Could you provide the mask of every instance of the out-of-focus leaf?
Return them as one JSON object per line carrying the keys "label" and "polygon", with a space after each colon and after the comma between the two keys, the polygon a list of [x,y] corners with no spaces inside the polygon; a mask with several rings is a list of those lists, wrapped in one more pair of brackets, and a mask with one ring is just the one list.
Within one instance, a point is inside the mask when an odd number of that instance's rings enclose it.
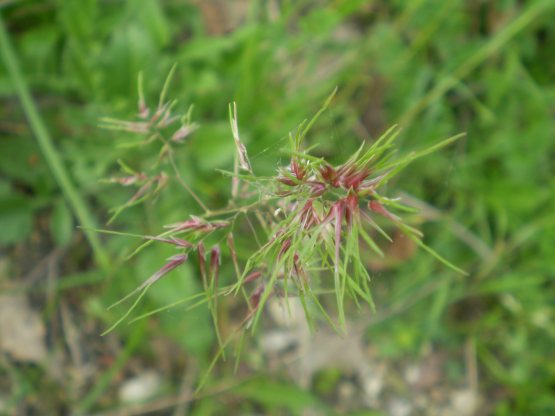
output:
{"label": "out-of-focus leaf", "polygon": [[147,0],[134,1],[134,0],[129,2],[131,7],[138,12],[141,21],[149,33],[151,37],[159,47],[167,46],[170,39],[170,26],[159,1]]}
{"label": "out-of-focus leaf", "polygon": [[55,241],[58,246],[66,246],[71,240],[73,232],[73,219],[70,211],[64,201],[62,200],[56,202],[50,218],[50,230]]}
{"label": "out-of-focus leaf", "polygon": [[283,407],[291,411],[295,414],[300,414],[303,410],[312,409],[318,409],[323,410],[323,404],[314,396],[310,393],[290,383],[282,383],[264,378],[257,378],[247,382],[234,389],[234,393],[245,398],[255,401],[270,408],[277,407]]}
{"label": "out-of-focus leaf", "polygon": [[14,137],[12,138],[2,138],[0,141],[0,173],[27,185],[43,188],[45,184],[49,187],[53,184],[51,178],[46,172],[46,167],[43,162],[36,144],[31,137]]}
{"label": "out-of-focus leaf", "polygon": [[27,199],[17,194],[14,194],[0,199],[0,243],[7,244],[15,243],[24,240],[31,233],[33,226],[33,213]]}

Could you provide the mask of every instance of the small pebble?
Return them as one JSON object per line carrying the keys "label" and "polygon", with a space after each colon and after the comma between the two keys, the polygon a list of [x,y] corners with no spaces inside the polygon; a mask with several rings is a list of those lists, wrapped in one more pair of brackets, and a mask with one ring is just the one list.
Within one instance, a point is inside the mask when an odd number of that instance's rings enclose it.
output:
{"label": "small pebble", "polygon": [[123,382],[119,390],[119,401],[125,403],[134,403],[141,402],[153,397],[160,389],[161,379],[159,375],[154,371],[147,371],[137,376],[129,379]]}

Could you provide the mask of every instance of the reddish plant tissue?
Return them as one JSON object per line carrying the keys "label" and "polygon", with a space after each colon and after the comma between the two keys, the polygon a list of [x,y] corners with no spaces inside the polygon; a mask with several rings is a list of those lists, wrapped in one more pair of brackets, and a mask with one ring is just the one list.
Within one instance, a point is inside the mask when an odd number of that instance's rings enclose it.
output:
{"label": "reddish plant tissue", "polygon": [[[167,226],[159,236],[145,236],[144,239],[170,245],[181,252],[172,257],[136,290],[146,288],[186,262],[190,253],[197,251],[198,268],[217,328],[216,300],[220,294],[244,293],[248,309],[246,320],[257,320],[266,300],[271,296],[287,296],[289,277],[294,282],[293,293],[297,296],[307,295],[331,321],[319,301],[320,295],[311,291],[312,276],[319,277],[320,288],[331,282],[337,298],[337,310],[341,325],[345,324],[343,301],[345,294],[366,300],[373,307],[368,282],[370,278],[361,259],[359,239],[379,254],[383,254],[366,230],[365,226],[385,234],[373,219],[374,214],[387,219],[421,246],[419,231],[402,223],[401,219],[386,209],[393,202],[379,195],[377,190],[395,172],[395,168],[426,154],[431,150],[409,155],[398,163],[386,158],[398,131],[394,126],[364,151],[364,145],[344,163],[336,166],[302,151],[302,143],[309,129],[331,101],[333,94],[308,124],[303,124],[291,140],[292,155],[288,164],[279,169],[273,178],[260,178],[255,175],[245,145],[241,142],[236,104],[230,105],[230,125],[235,148],[235,159],[231,182],[231,198],[224,208],[214,211],[208,208],[181,176],[174,159],[174,147],[182,144],[199,127],[190,121],[190,112],[183,117],[172,114],[173,104],[165,100],[166,86],[156,109],[151,112],[140,92],[138,121],[104,120],[105,127],[143,135],[143,144],[159,141],[161,146],[155,171],[136,172],[122,163],[126,177],[112,178],[109,182],[139,187],[129,201],[115,213],[155,195],[173,178],[177,180],[204,212]],[[250,229],[254,236],[246,244],[258,244],[242,267],[234,241],[234,233]],[[237,281],[228,287],[220,288],[220,272],[223,253],[231,258]],[[436,150],[456,140],[459,136],[455,136],[431,148]],[[162,166],[172,166],[173,172],[165,173]],[[218,243],[227,241],[222,254]],[[437,258],[455,269],[449,262],[434,254]],[[208,254],[204,246],[214,244]],[[253,285],[248,294],[246,285]],[[259,230],[252,224],[258,222]],[[179,126],[172,127],[180,120]]]}

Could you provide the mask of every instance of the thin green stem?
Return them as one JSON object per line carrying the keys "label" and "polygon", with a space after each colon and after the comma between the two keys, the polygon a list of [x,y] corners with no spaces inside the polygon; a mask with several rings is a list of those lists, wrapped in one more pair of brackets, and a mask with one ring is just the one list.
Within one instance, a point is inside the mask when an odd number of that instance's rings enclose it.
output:
{"label": "thin green stem", "polygon": [[190,195],[194,198],[197,203],[205,212],[205,214],[209,214],[211,212],[209,208],[204,204],[200,198],[185,181],[181,175],[177,166],[174,159],[172,152],[170,150],[169,157],[170,163],[176,175],[176,177],[179,182]]}
{"label": "thin green stem", "polygon": [[71,181],[46,127],[30,94],[25,80],[21,72],[18,60],[11,43],[10,36],[6,30],[1,14],[0,17],[0,53],[29,123],[38,143],[42,153],[57,182],[78,220],[84,226],[83,230],[93,250],[95,259],[98,264],[104,271],[108,271],[110,267],[110,260],[98,237],[91,229],[96,228],[96,223],[87,206]]}

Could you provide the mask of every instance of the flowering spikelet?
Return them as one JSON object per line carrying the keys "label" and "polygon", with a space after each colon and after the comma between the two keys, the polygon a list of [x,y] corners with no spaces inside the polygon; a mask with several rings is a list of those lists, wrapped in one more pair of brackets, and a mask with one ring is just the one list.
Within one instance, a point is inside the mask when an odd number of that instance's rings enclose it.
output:
{"label": "flowering spikelet", "polygon": [[336,274],[338,270],[340,259],[340,255],[342,219],[344,210],[344,202],[340,200],[335,202],[333,206],[333,211],[335,230],[335,263],[334,265]]}
{"label": "flowering spikelet", "polygon": [[178,143],[183,141],[188,137],[196,130],[198,129],[198,125],[196,124],[185,124],[187,125],[183,125],[172,135],[171,140],[174,142],[178,142]]}
{"label": "flowering spikelet", "polygon": [[247,275],[243,281],[244,284],[252,282],[256,280],[262,276],[262,272],[259,271],[255,271]]}
{"label": "flowering spikelet", "polygon": [[345,218],[348,228],[350,229],[353,223],[353,219],[358,218],[359,214],[358,210],[359,210],[358,204],[359,198],[355,193],[351,192],[344,201],[345,213]]}
{"label": "flowering spikelet", "polygon": [[221,254],[220,250],[218,246],[216,246],[211,249],[210,266],[210,273],[212,277],[215,288],[216,287],[218,286],[218,279],[221,262]]}
{"label": "flowering spikelet", "polygon": [[313,199],[309,199],[300,211],[297,217],[300,225],[304,229],[309,229],[315,224],[319,223],[319,219],[313,207]]}
{"label": "flowering spikelet", "polygon": [[136,289],[135,292],[140,291],[146,287],[151,285],[155,283],[161,278],[171,271],[178,267],[186,261],[188,257],[187,254],[179,254],[173,256],[168,259],[169,261],[160,269],[151,276]]}
{"label": "flowering spikelet", "polygon": [[216,221],[208,222],[200,218],[191,215],[191,219],[178,223],[171,224],[164,227],[171,229],[172,232],[189,231],[193,231],[208,232],[227,227],[230,223],[227,221]]}
{"label": "flowering spikelet", "polygon": [[239,164],[242,169],[251,173],[252,173],[252,169],[248,158],[247,151],[243,143],[241,142],[239,134],[237,114],[237,107],[235,102],[232,107],[231,104],[229,109],[230,115],[230,122],[233,136],[236,147],[237,153],[239,160]]}
{"label": "flowering spikelet", "polygon": [[197,251],[200,271],[202,280],[204,285],[206,285],[208,278],[207,280],[206,267],[206,260],[204,244],[201,241],[197,246]]}
{"label": "flowering spikelet", "polygon": [[261,284],[254,290],[249,299],[249,303],[251,310],[251,314],[255,312],[258,308],[260,304],[260,300],[261,296],[264,291],[265,287],[265,285]]}
{"label": "flowering spikelet", "polygon": [[279,252],[278,255],[278,260],[288,251],[291,245],[291,239],[288,239],[283,242]]}
{"label": "flowering spikelet", "polygon": [[379,201],[375,200],[370,200],[368,203],[368,208],[372,211],[377,213],[389,219],[396,221],[400,221],[399,217],[389,212]]}
{"label": "flowering spikelet", "polygon": [[124,186],[129,186],[138,182],[142,182],[148,179],[147,175],[143,173],[139,173],[132,175],[123,177],[111,178],[108,180],[111,182],[120,184]]}
{"label": "flowering spikelet", "polygon": [[162,242],[176,246],[178,248],[192,248],[194,245],[190,242],[181,238],[173,237],[166,238],[154,236],[146,236],[143,238],[150,240],[152,240]]}

